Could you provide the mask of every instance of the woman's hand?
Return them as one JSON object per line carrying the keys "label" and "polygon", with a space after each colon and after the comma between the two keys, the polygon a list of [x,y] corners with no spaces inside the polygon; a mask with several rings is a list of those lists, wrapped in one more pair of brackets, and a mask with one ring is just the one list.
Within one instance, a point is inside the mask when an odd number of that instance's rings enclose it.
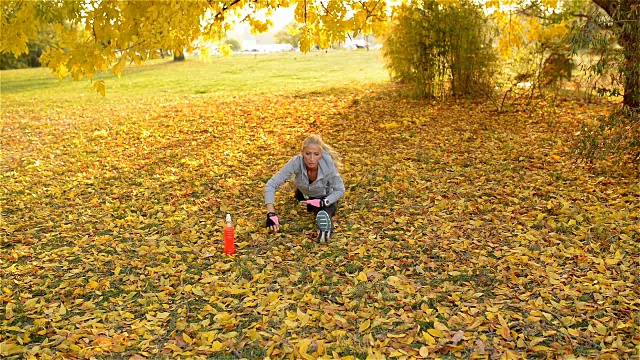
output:
{"label": "woman's hand", "polygon": [[328,204],[325,197],[321,199],[311,199],[306,201],[306,210],[309,212],[316,212],[324,208],[329,205]]}
{"label": "woman's hand", "polygon": [[306,211],[307,207],[307,201],[300,201],[300,207]]}
{"label": "woman's hand", "polygon": [[274,212],[268,212],[267,214],[266,223],[266,227],[272,230],[273,231],[279,231],[280,226],[279,225],[279,220],[277,216]]}

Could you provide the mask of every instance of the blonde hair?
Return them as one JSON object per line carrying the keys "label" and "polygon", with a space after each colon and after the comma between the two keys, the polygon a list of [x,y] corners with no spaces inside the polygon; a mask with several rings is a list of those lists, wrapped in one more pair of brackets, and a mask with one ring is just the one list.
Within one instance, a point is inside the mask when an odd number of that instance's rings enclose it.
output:
{"label": "blonde hair", "polygon": [[337,169],[340,170],[342,169],[342,159],[341,155],[337,152],[329,145],[325,143],[319,135],[314,134],[309,136],[304,140],[301,151],[308,147],[313,145],[318,146],[328,153],[331,157]]}

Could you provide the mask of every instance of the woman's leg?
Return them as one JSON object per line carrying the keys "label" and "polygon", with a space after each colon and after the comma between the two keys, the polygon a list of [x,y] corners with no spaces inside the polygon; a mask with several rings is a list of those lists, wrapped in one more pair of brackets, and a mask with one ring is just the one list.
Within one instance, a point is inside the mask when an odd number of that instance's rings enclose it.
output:
{"label": "woman's leg", "polygon": [[328,213],[330,217],[334,217],[333,216],[337,210],[337,202],[335,202],[329,205],[329,206],[324,208],[324,210]]}
{"label": "woman's leg", "polygon": [[296,189],[295,194],[294,196],[297,201],[304,201],[306,200],[304,196],[300,190],[298,189]]}
{"label": "woman's leg", "polygon": [[337,209],[337,202],[322,209],[318,209],[318,210],[314,212],[316,216],[316,223],[318,227],[319,231],[317,242],[321,243],[328,242],[330,238],[333,231],[333,221],[331,220]]}

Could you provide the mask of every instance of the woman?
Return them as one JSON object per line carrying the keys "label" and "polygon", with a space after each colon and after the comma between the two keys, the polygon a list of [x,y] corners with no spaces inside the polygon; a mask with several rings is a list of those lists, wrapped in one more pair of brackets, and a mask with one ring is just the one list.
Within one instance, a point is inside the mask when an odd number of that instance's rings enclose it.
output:
{"label": "woman", "polygon": [[274,231],[279,231],[279,222],[274,205],[275,191],[294,174],[295,176],[296,193],[295,197],[306,210],[315,214],[319,232],[317,242],[327,242],[331,236],[332,228],[331,218],[337,209],[337,201],[343,196],[345,191],[344,184],[338,170],[341,164],[339,155],[328,145],[324,143],[319,135],[311,135],[303,142],[301,154],[295,156],[276,174],[265,185],[265,201],[267,212],[266,227]]}

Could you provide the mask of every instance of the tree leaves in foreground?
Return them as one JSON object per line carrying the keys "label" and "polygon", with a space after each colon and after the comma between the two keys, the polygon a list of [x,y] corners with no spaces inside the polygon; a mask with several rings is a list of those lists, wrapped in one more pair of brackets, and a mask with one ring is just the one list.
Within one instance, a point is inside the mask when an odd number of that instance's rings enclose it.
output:
{"label": "tree leaves in foreground", "polygon": [[[494,114],[469,101],[438,105],[396,98],[381,90],[337,96],[320,93],[296,96],[228,98],[187,97],[116,103],[106,111],[90,105],[64,108],[35,103],[28,109],[3,101],[0,244],[0,355],[4,358],[250,358],[418,358],[451,357],[532,358],[575,356],[633,358],[639,346],[640,187],[636,179],[619,174],[594,174],[572,161],[570,149],[580,118],[606,112],[598,106],[567,102],[554,114]],[[277,198],[284,231],[270,235],[263,227],[263,183],[298,150],[301,139],[310,133],[320,133],[345,156],[347,193],[340,204],[333,241],[325,246],[314,243],[313,218],[302,213],[284,189]],[[237,254],[231,258],[222,253],[222,220],[227,211],[236,219]]]}

